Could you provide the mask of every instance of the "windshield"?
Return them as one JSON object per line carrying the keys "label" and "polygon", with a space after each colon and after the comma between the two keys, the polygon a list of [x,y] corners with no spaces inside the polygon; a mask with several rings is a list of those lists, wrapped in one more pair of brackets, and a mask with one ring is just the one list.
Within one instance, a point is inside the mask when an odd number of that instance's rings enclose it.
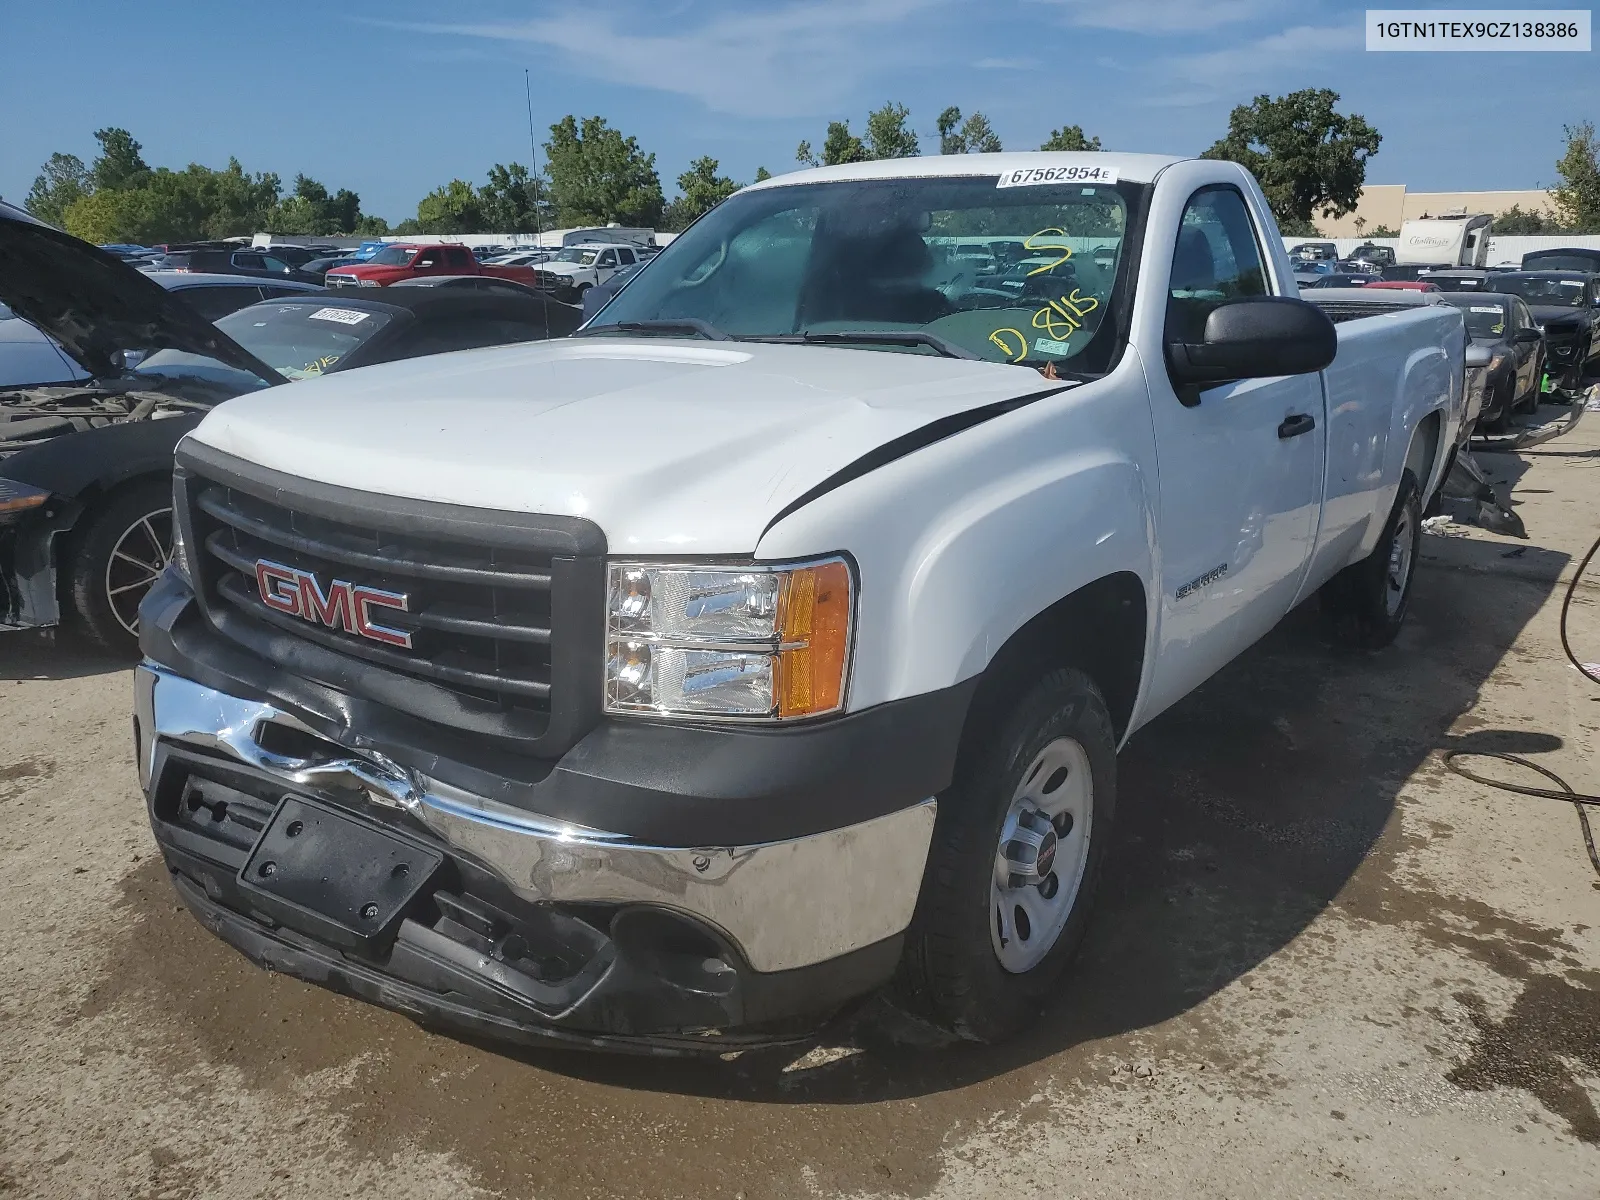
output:
{"label": "windshield", "polygon": [[1502,275],[1495,280],[1495,290],[1516,294],[1535,306],[1581,307],[1585,284],[1583,279],[1555,279],[1532,276]]}
{"label": "windshield", "polygon": [[1462,297],[1448,301],[1462,310],[1469,336],[1472,340],[1493,341],[1502,340],[1506,327],[1507,316],[1504,305],[1486,302],[1482,297]]}
{"label": "windshield", "polygon": [[595,260],[598,254],[598,250],[573,247],[563,250],[555,256],[554,262],[577,263],[581,265],[591,265]]}
{"label": "windshield", "polygon": [[376,253],[369,261],[370,265],[387,266],[401,266],[408,265],[415,253],[414,248],[388,247]]}
{"label": "windshield", "polygon": [[[390,322],[390,314],[374,310],[311,304],[275,304],[268,302],[241,309],[215,322],[219,330],[289,380],[301,380],[335,370],[338,364]],[[230,371],[208,358],[164,349],[142,361],[137,373],[167,374],[200,366]]]}
{"label": "windshield", "polygon": [[1600,258],[1555,252],[1556,253],[1534,253],[1524,256],[1524,266],[1528,269],[1563,271],[1592,272],[1600,271]]}
{"label": "windshield", "polygon": [[1116,286],[1127,231],[1129,200],[1139,197],[1138,185],[1060,183],[1000,187],[995,176],[836,182],[764,188],[734,196],[673,241],[604,310],[591,329],[629,322],[696,320],[732,336],[757,339],[895,332],[907,343],[888,346],[862,341],[863,347],[917,353],[940,352],[903,335],[921,333],[985,360],[1037,365],[1082,358],[1074,367],[1103,372],[1115,356],[1112,311],[1125,303]]}

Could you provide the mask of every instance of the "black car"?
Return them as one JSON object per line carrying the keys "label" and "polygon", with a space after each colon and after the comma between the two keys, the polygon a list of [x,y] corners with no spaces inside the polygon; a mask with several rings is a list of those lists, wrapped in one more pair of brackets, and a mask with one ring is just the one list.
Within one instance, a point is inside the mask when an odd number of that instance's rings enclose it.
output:
{"label": "black car", "polygon": [[[136,644],[137,604],[172,556],[171,475],[174,446],[217,403],[243,393],[362,365],[457,349],[560,336],[578,325],[577,311],[541,297],[456,289],[384,289],[380,296],[317,292],[259,302],[212,323],[141,272],[107,254],[0,203],[0,301],[52,337],[90,377],[79,383],[0,390],[0,629],[68,625],[108,648],[131,653]],[[124,367],[127,351],[146,352],[136,368]]]}
{"label": "black car", "polygon": [[1533,251],[1524,255],[1520,265],[1523,271],[1556,271],[1600,274],[1600,249],[1573,247],[1566,247]]}
{"label": "black car", "polygon": [[309,277],[324,283],[326,272],[335,267],[354,264],[358,261],[352,253],[338,253],[312,258],[298,265],[296,269],[301,277]]}
{"label": "black car", "polygon": [[1462,311],[1470,344],[1467,354],[1469,372],[1483,371],[1482,404],[1477,418],[1479,426],[1487,430],[1500,430],[1516,410],[1534,411],[1538,404],[1545,359],[1544,338],[1527,304],[1518,296],[1495,292],[1475,293],[1456,291],[1443,299]]}
{"label": "black car", "polygon": [[1361,270],[1376,274],[1385,268],[1395,265],[1396,260],[1394,249],[1369,243],[1353,249],[1343,263],[1349,268]]}
{"label": "black car", "polygon": [[1522,271],[1495,274],[1493,284],[1496,291],[1522,297],[1543,330],[1547,357],[1547,370],[1556,388],[1573,395],[1580,391],[1584,377],[1600,367],[1600,275],[1561,271]]}
{"label": "black car", "polygon": [[321,281],[301,273],[286,259],[270,251],[228,249],[171,250],[155,261],[158,268],[194,272],[285,278],[314,282]]}
{"label": "black car", "polygon": [[1485,292],[1494,290],[1490,278],[1490,273],[1485,270],[1465,268],[1447,268],[1445,269],[1428,269],[1418,275],[1418,280],[1434,284],[1443,292]]}
{"label": "black car", "polygon": [[1297,244],[1289,250],[1290,258],[1299,260],[1335,262],[1338,258],[1337,246],[1334,242],[1308,242]]}

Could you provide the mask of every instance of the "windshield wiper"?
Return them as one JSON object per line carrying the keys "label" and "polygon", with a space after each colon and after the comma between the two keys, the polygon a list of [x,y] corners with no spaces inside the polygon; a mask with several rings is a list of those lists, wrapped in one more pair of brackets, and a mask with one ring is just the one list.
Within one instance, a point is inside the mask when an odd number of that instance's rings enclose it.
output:
{"label": "windshield wiper", "polygon": [[741,339],[783,344],[849,344],[920,345],[929,347],[944,357],[969,360],[980,360],[978,355],[938,335],[919,330],[841,330],[745,338]]}
{"label": "windshield wiper", "polygon": [[586,327],[575,332],[572,336],[591,336],[595,334],[613,331],[629,333],[690,333],[709,340],[720,341],[734,340],[730,335],[707,322],[696,318],[671,319],[618,322],[595,326]]}

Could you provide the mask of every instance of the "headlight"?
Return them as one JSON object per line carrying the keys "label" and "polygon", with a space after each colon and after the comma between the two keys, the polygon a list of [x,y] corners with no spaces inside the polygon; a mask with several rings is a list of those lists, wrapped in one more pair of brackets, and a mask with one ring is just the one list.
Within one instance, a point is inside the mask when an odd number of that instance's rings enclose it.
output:
{"label": "headlight", "polygon": [[1496,354],[1489,360],[1488,369],[1491,372],[1497,371],[1506,360],[1506,356],[1502,354]]}
{"label": "headlight", "polygon": [[357,282],[360,287],[376,287],[380,286],[379,282],[375,279],[363,278],[359,278]]}
{"label": "headlight", "polygon": [[744,566],[613,563],[609,568],[607,630],[606,711],[708,719],[777,720],[830,714],[843,708],[850,662],[854,583],[850,565],[840,557],[801,564]]}
{"label": "headlight", "polygon": [[0,524],[15,520],[45,505],[52,495],[50,491],[0,477]]}

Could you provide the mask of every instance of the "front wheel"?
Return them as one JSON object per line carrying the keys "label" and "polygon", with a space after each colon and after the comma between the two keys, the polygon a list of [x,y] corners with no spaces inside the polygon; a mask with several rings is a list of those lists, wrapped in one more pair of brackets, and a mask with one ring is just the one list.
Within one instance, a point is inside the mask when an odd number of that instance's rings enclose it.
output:
{"label": "front wheel", "polygon": [[167,480],[150,480],[113,492],[105,503],[91,513],[76,542],[69,569],[72,624],[102,648],[122,655],[137,652],[138,605],[167,565],[173,554],[173,527],[171,485]]}
{"label": "front wheel", "polygon": [[1413,472],[1405,468],[1392,511],[1376,547],[1368,557],[1342,570],[1323,586],[1319,599],[1333,639],[1354,648],[1377,649],[1390,644],[1398,634],[1407,613],[1418,555],[1421,521],[1421,502],[1418,482]]}
{"label": "front wheel", "polygon": [[996,1042],[1024,1028],[1056,990],[1063,972],[1084,937],[1115,813],[1116,772],[1115,737],[1106,704],[1090,677],[1072,668],[1051,671],[1016,701],[989,737],[958,766],[955,781],[942,797],[922,890],[901,967],[901,989],[912,1008],[961,1037],[980,1042]]}

